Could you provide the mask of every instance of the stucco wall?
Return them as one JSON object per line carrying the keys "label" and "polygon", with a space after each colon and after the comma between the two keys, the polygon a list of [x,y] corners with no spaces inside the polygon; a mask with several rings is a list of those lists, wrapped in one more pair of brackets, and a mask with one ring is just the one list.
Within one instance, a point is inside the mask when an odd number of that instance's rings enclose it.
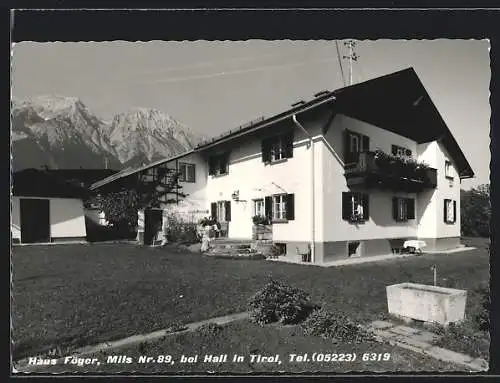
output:
{"label": "stucco wall", "polygon": [[[67,238],[86,237],[85,217],[84,219],[83,201],[77,199],[53,198],[36,198],[39,199],[49,199],[50,203],[50,234],[52,238]],[[13,237],[22,240],[20,232],[20,198],[31,198],[29,197],[12,197],[12,215],[11,228]]]}
{"label": "stucco wall", "polygon": [[[428,201],[428,207],[420,219],[418,230],[418,236],[422,238],[435,238],[460,237],[460,181],[456,166],[442,144],[435,141],[434,142],[418,145],[419,160],[423,161],[432,167],[437,169],[437,187],[435,190],[421,193],[419,197],[421,201]],[[450,199],[456,201],[456,222],[452,224],[448,224],[444,222],[444,199]],[[445,160],[451,161],[452,165],[451,174],[454,176],[452,181],[448,180],[445,175]]]}
{"label": "stucco wall", "polygon": [[[209,212],[207,208],[206,191],[208,171],[208,167],[204,158],[198,153],[192,153],[178,160],[178,162],[193,164],[195,165],[195,182],[178,182],[181,187],[180,191],[186,195],[186,197],[179,197],[179,204],[168,205],[168,210],[176,213],[185,219],[191,221],[196,221],[209,215]],[[167,167],[170,169],[176,169],[176,161],[167,162]]]}
{"label": "stucco wall", "polygon": [[392,217],[392,196],[416,198],[415,193],[395,193],[373,190],[368,191],[369,197],[369,220],[364,223],[356,225],[347,222],[342,219],[342,192],[350,191],[347,186],[343,165],[335,158],[334,151],[343,159],[343,139],[342,131],[346,129],[366,135],[370,137],[370,150],[380,149],[386,152],[391,153],[391,145],[399,145],[411,149],[414,154],[416,150],[416,143],[406,138],[379,128],[364,122],[342,115],[337,115],[333,121],[325,136],[326,142],[321,142],[323,157],[323,208],[324,216],[322,237],[318,241],[363,240],[382,238],[416,237],[417,231],[417,219],[404,222],[395,222]]}
{"label": "stucco wall", "polygon": [[[208,176],[207,185],[207,208],[211,207],[209,203],[224,200],[231,200],[231,221],[229,225],[229,238],[251,238],[252,230],[253,200],[280,193],[293,193],[295,197],[295,220],[273,225],[273,240],[277,242],[282,241],[311,241],[311,202],[312,198],[311,177],[311,149],[307,147],[308,137],[289,120],[257,134],[251,134],[235,140],[225,147],[220,147],[220,151],[230,150],[229,167],[229,174],[221,176]],[[293,129],[294,134],[293,157],[283,162],[272,164],[266,164],[262,162],[261,145],[262,139],[272,134],[276,134],[285,129]],[[318,113],[314,119],[300,118],[298,119],[313,136],[318,136],[327,113]],[[314,147],[316,170],[321,169],[320,154],[316,143]],[[236,202],[230,197],[234,191],[239,191],[240,202]],[[322,190],[317,188],[315,192],[318,201]],[[213,148],[206,156],[218,150]],[[316,222],[320,222],[321,217],[317,217]]]}

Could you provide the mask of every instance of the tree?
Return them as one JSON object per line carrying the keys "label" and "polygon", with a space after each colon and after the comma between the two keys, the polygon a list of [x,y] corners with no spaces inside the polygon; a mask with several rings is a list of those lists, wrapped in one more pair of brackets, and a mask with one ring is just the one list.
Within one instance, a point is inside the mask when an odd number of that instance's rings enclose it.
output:
{"label": "tree", "polygon": [[130,232],[136,230],[139,210],[150,208],[158,208],[165,204],[176,202],[180,196],[182,198],[187,196],[180,191],[181,187],[178,182],[179,177],[179,173],[171,169],[158,167],[156,171],[157,172],[152,181],[145,181],[145,173],[139,173],[133,174],[109,185],[107,189],[101,189],[98,194],[94,196],[90,199],[89,203],[97,207],[104,212],[106,219],[119,231]]}
{"label": "tree", "polygon": [[490,220],[491,214],[490,191],[490,184],[483,184],[469,190],[461,190],[461,231],[463,236],[469,236],[490,237]]}

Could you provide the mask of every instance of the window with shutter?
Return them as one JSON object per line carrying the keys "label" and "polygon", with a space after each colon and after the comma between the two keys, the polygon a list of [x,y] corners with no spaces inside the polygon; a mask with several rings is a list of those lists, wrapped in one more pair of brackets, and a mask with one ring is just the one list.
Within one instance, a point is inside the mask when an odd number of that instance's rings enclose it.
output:
{"label": "window with shutter", "polygon": [[286,134],[282,134],[274,137],[264,139],[262,142],[262,159],[264,163],[274,162],[283,160],[289,158],[293,158],[293,133],[291,132]]}
{"label": "window with shutter", "polygon": [[363,222],[369,219],[369,195],[367,194],[351,192],[342,192],[342,219],[347,220],[351,222]]}
{"label": "window with shutter", "polygon": [[411,198],[403,198],[393,197],[392,202],[392,214],[395,221],[401,222],[406,221],[410,219],[415,219],[415,200]]}
{"label": "window with shutter", "polygon": [[229,168],[229,152],[213,156],[209,158],[209,175],[213,175],[215,176],[228,174]]}
{"label": "window with shutter", "polygon": [[287,195],[283,194],[279,194],[281,195],[276,195],[272,196],[272,206],[273,220],[278,221],[286,220],[287,214],[287,205],[286,203],[287,199]]}
{"label": "window with shutter", "polygon": [[401,146],[396,145],[392,145],[391,148],[391,152],[393,156],[404,157],[410,157],[412,156],[412,152],[411,150]]}
{"label": "window with shutter", "polygon": [[344,143],[345,147],[344,154],[344,163],[350,163],[357,162],[359,157],[359,153],[366,151],[369,151],[370,145],[370,140],[368,136],[346,130],[344,132]]}
{"label": "window with shutter", "polygon": [[179,182],[185,182],[194,183],[195,181],[195,166],[194,164],[184,163],[179,163]]}
{"label": "window with shutter", "polygon": [[444,202],[444,222],[450,224],[454,223],[454,219],[456,214],[454,211],[456,208],[456,204],[452,203],[455,202],[450,199],[445,199]]}

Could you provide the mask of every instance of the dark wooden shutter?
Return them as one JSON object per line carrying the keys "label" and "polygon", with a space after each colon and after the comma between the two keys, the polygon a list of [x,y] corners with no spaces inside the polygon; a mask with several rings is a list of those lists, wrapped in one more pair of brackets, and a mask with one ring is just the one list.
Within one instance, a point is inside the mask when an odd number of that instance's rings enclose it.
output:
{"label": "dark wooden shutter", "polygon": [[368,136],[362,136],[362,146],[363,150],[361,151],[369,151],[370,145],[370,140]]}
{"label": "dark wooden shutter", "polygon": [[398,149],[396,145],[392,145],[391,147],[391,151],[392,155],[395,155],[393,156],[397,155],[397,151]]}
{"label": "dark wooden shutter", "polygon": [[443,212],[444,212],[443,218],[445,223],[447,222],[447,201],[448,201],[450,200],[446,199],[444,201],[444,208]]}
{"label": "dark wooden shutter", "polygon": [[293,132],[291,132],[284,137],[285,151],[285,157],[288,158],[292,158],[293,156],[293,141],[294,135],[293,137]]}
{"label": "dark wooden shutter", "polygon": [[342,219],[344,220],[348,220],[351,218],[352,210],[352,193],[348,192],[342,192]]}
{"label": "dark wooden shutter", "polygon": [[262,150],[262,161],[265,163],[267,163],[271,161],[270,139],[268,138],[266,138],[262,140],[262,146],[261,144]]}
{"label": "dark wooden shutter", "polygon": [[216,171],[216,163],[215,158],[214,156],[210,156],[208,160],[209,168],[209,175],[215,175]]}
{"label": "dark wooden shutter", "polygon": [[347,163],[352,162],[352,155],[350,151],[349,133],[348,130],[345,129],[343,132],[344,150],[344,162]]}
{"label": "dark wooden shutter", "polygon": [[457,222],[456,221],[456,201],[453,201],[453,223]]}
{"label": "dark wooden shutter", "polygon": [[225,201],[225,220],[226,222],[230,222],[231,220],[231,201]]}
{"label": "dark wooden shutter", "polygon": [[393,219],[397,221],[399,221],[399,213],[398,204],[399,198],[395,197],[393,197],[392,200],[392,205]]}
{"label": "dark wooden shutter", "polygon": [[187,180],[190,182],[195,182],[195,165],[193,164],[191,164],[187,166]]}
{"label": "dark wooden shutter", "polygon": [[407,218],[410,219],[415,219],[415,199],[411,198],[407,198],[409,199],[406,199],[407,209]]}
{"label": "dark wooden shutter", "polygon": [[365,220],[369,220],[369,194],[363,194],[362,207],[363,205],[363,219]]}
{"label": "dark wooden shutter", "polygon": [[272,219],[272,197],[270,196],[266,197],[265,198],[265,214],[266,218],[271,219]]}
{"label": "dark wooden shutter", "polygon": [[214,203],[211,203],[211,216],[213,219],[217,219],[217,205],[214,201]]}
{"label": "dark wooden shutter", "polygon": [[294,194],[287,194],[286,199],[286,219],[289,220],[294,220]]}

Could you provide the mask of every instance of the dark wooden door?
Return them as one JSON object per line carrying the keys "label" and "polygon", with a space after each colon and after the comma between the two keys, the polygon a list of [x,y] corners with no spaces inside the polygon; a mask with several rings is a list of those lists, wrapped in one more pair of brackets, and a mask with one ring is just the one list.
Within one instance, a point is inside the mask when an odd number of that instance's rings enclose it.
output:
{"label": "dark wooden door", "polygon": [[50,201],[47,199],[21,199],[20,202],[21,243],[29,243],[50,242]]}
{"label": "dark wooden door", "polygon": [[153,245],[158,231],[160,230],[162,223],[162,210],[156,209],[146,209],[144,215],[144,245]]}

